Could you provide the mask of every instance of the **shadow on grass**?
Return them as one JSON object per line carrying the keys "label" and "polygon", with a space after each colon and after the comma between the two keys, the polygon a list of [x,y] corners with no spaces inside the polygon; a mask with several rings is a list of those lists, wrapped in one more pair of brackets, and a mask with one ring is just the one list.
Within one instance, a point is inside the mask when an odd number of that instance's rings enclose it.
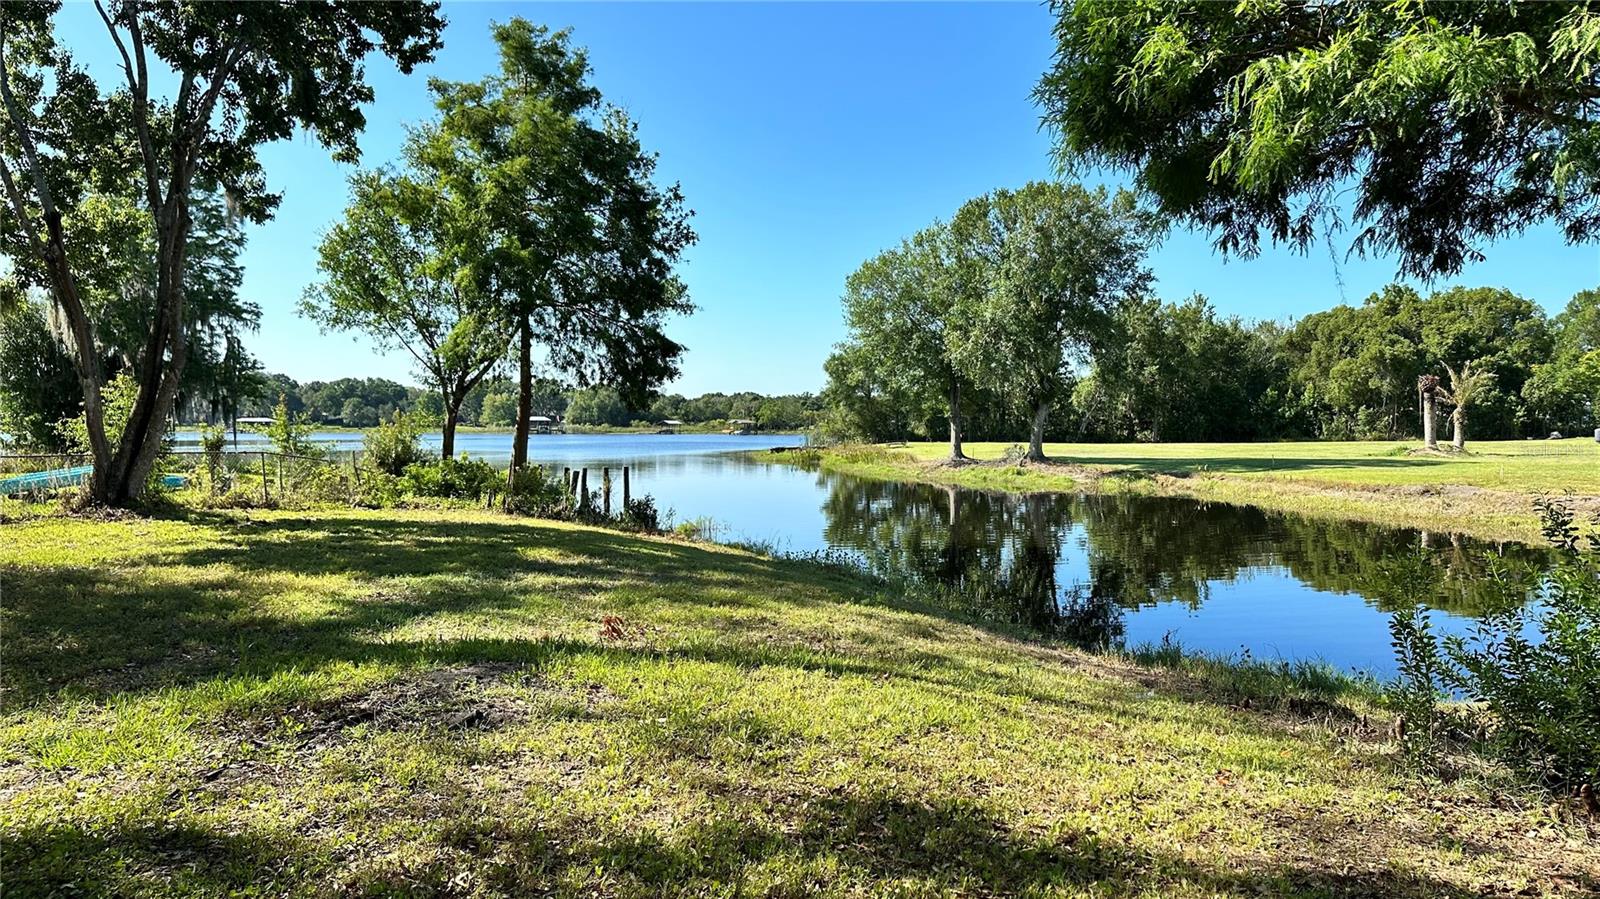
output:
{"label": "shadow on grass", "polygon": [[613,895],[699,895],[739,893],[753,876],[762,894],[810,894],[823,885],[838,892],[866,895],[899,888],[922,894],[1020,895],[1065,888],[1101,895],[1153,895],[1178,890],[1210,894],[1351,897],[1478,897],[1492,894],[1465,890],[1437,878],[1380,867],[1356,871],[1332,858],[1240,869],[1103,837],[1090,830],[1021,834],[978,803],[963,799],[924,799],[886,791],[821,795],[796,792],[760,795],[759,807],[683,822],[669,829],[633,829],[616,822],[488,814],[469,803],[450,809],[414,860],[386,866],[379,853],[360,853],[361,865],[342,866],[331,848],[308,841],[184,824],[167,827],[118,824],[91,833],[68,825],[22,830],[3,847],[9,895],[53,895],[64,890],[84,895],[231,894],[457,895],[470,884],[474,895],[582,894],[591,886]]}

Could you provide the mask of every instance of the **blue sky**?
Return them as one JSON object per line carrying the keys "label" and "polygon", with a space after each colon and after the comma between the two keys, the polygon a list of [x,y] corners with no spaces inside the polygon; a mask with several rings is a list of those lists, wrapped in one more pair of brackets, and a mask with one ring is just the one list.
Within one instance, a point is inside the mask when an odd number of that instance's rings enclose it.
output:
{"label": "blue sky", "polygon": [[[589,48],[596,86],[638,120],[644,145],[660,153],[659,177],[681,182],[701,237],[682,270],[699,311],[671,325],[671,336],[688,346],[681,378],[667,389],[690,394],[714,390],[803,391],[822,387],[822,362],[843,333],[838,300],[845,277],[865,259],[986,190],[1053,176],[1049,138],[1028,95],[1051,55],[1050,12],[1036,4],[446,3],[450,23],[438,61],[405,78],[379,58],[368,65],[376,96],[362,143],[364,166],[394,160],[407,124],[432,114],[425,78],[478,79],[496,65],[488,24],[517,15],[555,27],[572,27],[576,43]],[[267,368],[304,380],[377,375],[416,382],[404,352],[384,354],[345,334],[323,334],[294,310],[301,291],[313,279],[317,237],[342,212],[347,172],[307,137],[263,148],[270,186],[285,195],[275,222],[252,230],[246,257],[246,294],[264,308],[262,327],[249,344]],[[1226,260],[1213,254],[1206,236],[1179,230],[1152,256],[1160,294],[1169,300],[1204,292],[1222,312],[1252,318],[1299,317],[1345,300],[1354,303],[1393,279],[1392,259],[1343,260],[1322,251],[1303,256],[1271,247],[1255,260]],[[1600,284],[1600,247],[1570,247],[1548,226],[1487,248],[1489,259],[1448,282],[1509,287],[1557,311],[1575,291]],[[99,77],[110,79],[112,48],[91,6],[79,3],[62,13],[62,35]]]}

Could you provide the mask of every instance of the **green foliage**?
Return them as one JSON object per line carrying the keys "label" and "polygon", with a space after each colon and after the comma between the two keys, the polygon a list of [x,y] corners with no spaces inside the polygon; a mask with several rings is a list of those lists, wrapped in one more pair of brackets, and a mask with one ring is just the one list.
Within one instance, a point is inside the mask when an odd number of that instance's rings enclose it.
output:
{"label": "green foliage", "polygon": [[1066,401],[1078,372],[1114,338],[1113,315],[1118,306],[1141,295],[1154,279],[1144,261],[1159,225],[1125,190],[1115,194],[1051,182],[1033,182],[1016,191],[998,190],[965,203],[950,225],[955,298],[948,343],[954,363],[979,386],[990,390],[1022,415],[1033,417],[1031,456],[1042,458],[1041,445],[1051,410]]}
{"label": "green foliage", "polygon": [[490,426],[509,426],[516,422],[517,398],[513,393],[497,392],[488,394],[483,399],[481,409],[478,419],[479,423]]}
{"label": "green foliage", "polygon": [[487,462],[480,459],[471,459],[464,453],[458,458],[443,458],[435,462],[414,463],[404,470],[402,487],[406,491],[419,496],[460,499],[479,499],[503,484],[503,475]]}
{"label": "green foliage", "polygon": [[[642,148],[636,126],[623,110],[606,103],[591,82],[587,52],[570,44],[570,35],[514,18],[491,27],[501,63],[497,72],[477,82],[431,81],[439,116],[437,124],[419,132],[411,162],[441,194],[446,208],[472,211],[447,229],[456,285],[470,289],[483,314],[515,328],[519,384],[532,388],[536,341],[549,368],[580,383],[614,386],[631,406],[643,407],[651,390],[676,375],[683,348],[665,335],[667,320],[692,311],[685,286],[672,270],[695,237],[680,188],[656,183],[656,157]],[[526,445],[519,441],[512,458],[525,462]]]}
{"label": "green foliage", "polygon": [[50,330],[41,304],[25,301],[0,314],[0,432],[8,436],[12,450],[57,452],[63,448],[57,423],[79,413],[81,400],[81,387],[70,356]]}
{"label": "green foliage", "polygon": [[[114,446],[121,436],[129,421],[139,393],[138,383],[131,374],[123,373],[113,378],[102,388],[101,395],[104,413],[105,430],[108,442]],[[65,452],[75,455],[93,455],[85,415],[81,411],[74,417],[61,420],[56,426],[59,441]]]}
{"label": "green foliage", "polygon": [[599,425],[626,426],[632,421],[631,413],[618,391],[612,388],[602,386],[588,388],[575,392],[567,409],[567,422],[578,425]]}
{"label": "green foliage", "polygon": [[1424,277],[1453,274],[1481,256],[1476,247],[1546,219],[1561,226],[1572,243],[1600,237],[1600,40],[1600,14],[1585,3],[1218,3],[1207,0],[1082,0],[1055,3],[1057,54],[1035,91],[1067,168],[1105,166],[1129,170],[1167,213],[1210,230],[1222,251],[1254,255],[1265,238],[1306,250],[1346,214],[1339,192],[1354,189],[1355,251],[1398,255],[1401,275]]}
{"label": "green foliage", "polygon": [[1558,787],[1600,783],[1600,537],[1590,536],[1586,552],[1581,546],[1570,509],[1558,501],[1541,501],[1546,536],[1562,557],[1543,594],[1543,607],[1518,603],[1482,618],[1470,640],[1455,638],[1445,641],[1445,652],[1453,666],[1449,679],[1470,698],[1484,704],[1496,722],[1491,741],[1504,759],[1538,781]]}
{"label": "green foliage", "polygon": [[1498,562],[1479,578],[1480,587],[1497,594],[1469,637],[1437,637],[1414,598],[1430,584],[1427,559],[1415,559],[1407,574],[1391,581],[1404,603],[1390,624],[1402,676],[1389,693],[1404,715],[1403,747],[1416,759],[1428,761],[1437,747],[1436,730],[1446,721],[1436,703],[1447,687],[1483,706],[1492,721],[1487,743],[1503,761],[1538,782],[1559,788],[1600,782],[1600,537],[1590,536],[1585,552],[1570,509],[1559,501],[1544,499],[1538,503],[1547,539],[1558,552],[1558,561],[1538,594],[1542,602],[1529,602],[1530,588]]}
{"label": "green foliage", "polygon": [[212,495],[218,494],[224,469],[224,451],[227,444],[227,430],[219,425],[202,425],[199,430],[201,447],[204,454],[207,477],[207,488]]}
{"label": "green foliage", "polygon": [[510,478],[505,505],[507,510],[519,514],[545,518],[566,518],[571,516],[570,497],[562,478],[553,470],[536,464],[519,467]]}
{"label": "green foliage", "polygon": [[309,437],[316,428],[303,413],[292,413],[289,409],[286,397],[281,393],[271,421],[263,430],[277,452],[289,456],[321,457],[322,449]]}
{"label": "green foliage", "polygon": [[[453,243],[471,229],[473,216],[450,204],[426,168],[426,133],[414,133],[404,149],[409,168],[401,173],[361,172],[350,177],[352,198],[342,220],[323,236],[318,252],[323,281],[306,289],[301,311],[327,328],[362,331],[384,347],[406,349],[440,393],[443,418],[443,454],[452,455],[457,412],[467,393],[502,359],[509,340],[506,321],[486,311],[473,290],[463,288]],[[346,425],[357,425],[360,409],[346,413]]]}
{"label": "green foliage", "polygon": [[659,510],[653,496],[647,494],[639,497],[631,497],[616,517],[615,524],[620,528],[627,531],[652,534],[660,532],[663,516]]}
{"label": "green foliage", "polygon": [[405,472],[408,467],[423,460],[425,454],[421,444],[421,432],[419,422],[412,416],[397,410],[391,418],[366,434],[364,444],[366,458],[372,466],[388,474],[398,476]]}
{"label": "green foliage", "polygon": [[[97,458],[91,489],[97,501],[124,504],[137,498],[160,450],[160,438],[184,381],[188,349],[195,350],[203,394],[217,407],[234,405],[254,384],[253,364],[226,332],[219,346],[209,342],[208,323],[249,321],[255,309],[237,299],[238,269],[232,262],[242,238],[235,218],[260,223],[270,218],[279,198],[267,191],[256,148],[305,129],[344,162],[354,161],[372,90],[365,82],[364,58],[375,49],[393,58],[404,72],[433,57],[444,22],[434,5],[188,5],[111,3],[99,16],[122,63],[107,90],[71,58],[69,42],[54,40],[55,2],[7,7],[0,66],[0,95],[6,111],[0,131],[0,174],[10,201],[0,225],[0,255],[11,261],[12,284],[51,291],[78,360],[86,398],[85,435]],[[133,348],[126,367],[145,372],[125,445],[111,445],[97,399],[104,381],[101,339],[127,337],[118,348]],[[227,186],[226,213],[220,196],[211,207],[193,202],[211,184]],[[151,94],[151,70],[158,86],[175,85],[173,97]]]}

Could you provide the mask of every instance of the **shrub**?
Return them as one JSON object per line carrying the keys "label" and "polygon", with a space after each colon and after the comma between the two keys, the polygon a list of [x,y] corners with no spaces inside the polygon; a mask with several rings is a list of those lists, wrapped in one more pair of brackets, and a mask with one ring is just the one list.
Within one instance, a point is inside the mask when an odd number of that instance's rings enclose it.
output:
{"label": "shrub", "polygon": [[299,415],[291,414],[287,406],[286,396],[280,393],[272,422],[263,431],[280,454],[318,458],[322,455],[322,449],[309,438],[315,428],[303,413]]}
{"label": "shrub", "polygon": [[220,425],[201,425],[200,430],[200,443],[204,453],[209,493],[218,494],[221,483],[221,474],[224,468],[223,461],[223,454],[226,444],[226,430]]}
{"label": "shrub", "polygon": [[617,526],[625,530],[647,533],[656,533],[660,531],[661,515],[652,496],[648,495],[630,499],[619,512],[616,521]]}
{"label": "shrub", "polygon": [[415,417],[397,410],[389,420],[380,424],[365,435],[366,457],[373,467],[391,475],[399,476],[411,465],[424,461],[424,453],[421,443],[421,430]]}
{"label": "shrub", "polygon": [[[107,442],[114,451],[123,434],[138,396],[139,385],[133,376],[125,372],[117,375],[101,387],[103,425]],[[86,413],[80,412],[76,417],[64,419],[56,424],[56,431],[66,453],[70,455],[90,455],[92,450],[88,436]]]}
{"label": "shrub", "polygon": [[442,459],[436,462],[414,463],[404,469],[402,488],[408,492],[420,496],[443,498],[472,499],[481,498],[500,483],[500,474],[488,463],[482,460],[469,459],[464,452],[458,459]]}
{"label": "shrub", "polygon": [[[1394,690],[1402,707],[1418,708],[1428,693],[1429,720],[1437,714],[1431,701],[1435,682],[1458,691],[1467,699],[1481,704],[1490,717],[1488,745],[1506,764],[1538,782],[1556,788],[1600,782],[1600,538],[1579,539],[1571,510],[1559,502],[1543,499],[1537,504],[1544,521],[1544,533],[1557,552],[1556,562],[1544,585],[1542,604],[1528,603],[1512,579],[1495,570],[1490,576],[1504,588],[1506,601],[1480,621],[1469,638],[1453,636],[1441,640],[1418,622],[1420,611],[1398,612],[1392,628],[1405,677]],[[1405,736],[1408,749],[1421,742],[1419,737]]]}
{"label": "shrub", "polygon": [[568,517],[570,513],[568,494],[559,476],[541,466],[533,465],[518,469],[511,478],[506,501],[507,510],[515,513],[537,517],[558,518]]}

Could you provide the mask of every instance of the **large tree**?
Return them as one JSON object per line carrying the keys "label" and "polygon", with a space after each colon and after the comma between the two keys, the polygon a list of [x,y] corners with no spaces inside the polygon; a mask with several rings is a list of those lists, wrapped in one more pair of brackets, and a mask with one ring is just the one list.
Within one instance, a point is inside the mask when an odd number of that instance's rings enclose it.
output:
{"label": "large tree", "polygon": [[319,247],[319,268],[325,279],[307,289],[301,311],[328,328],[362,330],[382,346],[404,348],[440,393],[443,403],[441,456],[453,458],[455,433],[465,397],[502,359],[509,342],[503,320],[484,312],[486,305],[475,301],[473,284],[456,277],[450,237],[472,227],[454,221],[463,211],[451,205],[430,179],[382,172],[364,172],[350,178],[352,198],[343,219],[325,234]]}
{"label": "large tree", "polygon": [[866,262],[847,279],[843,303],[849,333],[847,344],[858,358],[867,358],[891,379],[917,382],[943,401],[949,429],[950,460],[966,460],[963,448],[963,392],[970,387],[970,379],[956,360],[954,330],[957,290],[950,260],[950,234],[948,225],[940,223],[925,229]]}
{"label": "large tree", "polygon": [[442,118],[421,159],[439,174],[457,206],[475,211],[477,222],[456,241],[458,264],[489,308],[512,322],[517,355],[518,410],[511,468],[525,466],[538,351],[549,369],[582,385],[614,387],[628,404],[643,408],[652,389],[676,375],[682,348],[663,333],[667,318],[693,309],[672,268],[695,237],[679,189],[654,184],[656,158],[642,149],[633,124],[621,110],[606,105],[589,80],[587,53],[570,45],[568,32],[552,32],[518,18],[492,28],[500,53],[500,72],[477,82],[431,82]]}
{"label": "large tree", "polygon": [[[279,198],[268,192],[255,148],[306,128],[340,160],[354,160],[365,119],[360,106],[374,97],[364,78],[363,59],[375,49],[393,58],[403,72],[433,56],[443,24],[435,3],[187,4],[114,0],[97,8],[122,70],[122,83],[104,92],[51,33],[57,3],[6,3],[0,10],[0,99],[6,118],[0,133],[0,181],[10,213],[0,228],[0,252],[12,259],[22,284],[48,288],[65,322],[81,382],[89,442],[95,462],[89,490],[97,501],[120,504],[137,498],[155,462],[189,354],[186,282],[193,184],[201,177],[224,187],[235,213],[256,223],[269,218]],[[105,375],[96,350],[97,321],[81,288],[100,248],[84,202],[99,195],[130,199],[154,231],[155,288],[146,298],[149,325],[131,368],[140,388],[127,424],[115,445],[108,439],[101,399]],[[152,96],[151,84],[169,81],[177,87],[170,99]]]}
{"label": "large tree", "polygon": [[1561,225],[1571,243],[1600,237],[1600,10],[1589,3],[1427,2],[1270,0],[1238,3],[1185,0],[1055,0],[1057,54],[1035,91],[1059,140],[1058,155],[1067,165],[1106,165],[1131,170],[1169,213],[1210,230],[1223,251],[1254,254],[1265,237],[1304,249],[1340,224],[1346,188],[1354,188],[1355,250],[1397,254],[1402,275],[1451,275],[1479,256],[1478,245],[1547,219]]}
{"label": "large tree", "polygon": [[1078,375],[1087,368],[1095,349],[1109,338],[1114,311],[1124,302],[1144,292],[1154,278],[1143,260],[1158,230],[1155,218],[1139,208],[1132,193],[1035,181],[1016,191],[998,190],[965,203],[951,222],[953,264],[958,274],[954,313],[959,325],[950,331],[954,357],[963,371],[1032,418],[1028,458],[1042,462],[1045,430],[1051,411],[1066,400]]}

